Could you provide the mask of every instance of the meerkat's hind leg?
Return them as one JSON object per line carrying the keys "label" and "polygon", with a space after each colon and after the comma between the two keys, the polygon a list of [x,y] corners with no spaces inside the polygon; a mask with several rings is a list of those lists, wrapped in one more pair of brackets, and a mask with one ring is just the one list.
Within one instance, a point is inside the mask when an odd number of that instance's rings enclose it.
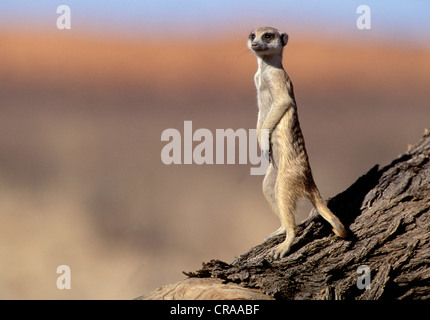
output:
{"label": "meerkat's hind leg", "polygon": [[281,226],[275,231],[263,238],[265,242],[266,241],[271,238],[286,232],[286,229],[284,225],[280,216],[279,209],[276,202],[275,189],[276,181],[278,172],[276,168],[271,163],[264,178],[263,183],[263,193],[270,206],[272,210],[281,221]]}
{"label": "meerkat's hind leg", "polygon": [[288,253],[296,235],[295,220],[295,215],[297,199],[297,194],[292,193],[290,192],[294,187],[291,183],[287,183],[285,179],[280,179],[276,185],[276,197],[281,219],[282,225],[285,226],[286,232],[286,236],[285,240],[271,251],[271,256],[275,259],[281,259]]}

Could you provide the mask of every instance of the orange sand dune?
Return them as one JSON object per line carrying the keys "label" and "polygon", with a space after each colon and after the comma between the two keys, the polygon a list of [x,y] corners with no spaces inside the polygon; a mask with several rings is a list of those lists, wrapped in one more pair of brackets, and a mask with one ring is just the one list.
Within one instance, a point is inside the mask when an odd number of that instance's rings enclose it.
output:
{"label": "orange sand dune", "polygon": [[[129,43],[106,39],[96,39],[59,33],[50,35],[0,34],[1,51],[0,72],[8,83],[37,83],[73,85],[77,84],[88,87],[97,86],[112,88],[124,86],[141,87],[162,92],[168,90],[189,90],[196,87],[219,86],[233,90],[242,89],[249,86],[249,77],[255,70],[255,61],[251,54],[247,52],[246,45],[240,42],[220,42],[210,43],[176,39],[169,43],[148,40],[147,36],[139,42]],[[333,84],[352,88],[366,88],[376,85],[379,89],[414,90],[418,86],[427,85],[430,77],[430,52],[418,49],[379,47],[359,44],[355,45],[312,39],[302,39],[290,42],[286,50],[286,60],[285,65],[292,77],[319,90],[325,90]]]}

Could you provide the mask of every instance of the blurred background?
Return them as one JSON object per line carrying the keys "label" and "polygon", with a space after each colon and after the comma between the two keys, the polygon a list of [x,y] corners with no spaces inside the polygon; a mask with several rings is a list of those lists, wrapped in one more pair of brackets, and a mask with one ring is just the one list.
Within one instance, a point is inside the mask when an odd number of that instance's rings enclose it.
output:
{"label": "blurred background", "polygon": [[[263,240],[264,236],[278,228],[279,223],[267,204],[261,191],[262,176],[250,176],[251,165],[164,165],[159,157],[166,142],[161,141],[161,133],[170,127],[183,132],[184,121],[191,120],[195,129],[255,129],[257,113],[253,76],[257,68],[256,59],[245,47],[249,31],[256,27],[270,25],[289,33],[290,39],[284,53],[284,65],[294,84],[299,116],[316,182],[324,198],[332,197],[346,188],[375,164],[386,165],[418,140],[426,127],[430,127],[430,4],[426,1],[380,1],[371,3],[371,30],[359,30],[356,26],[358,1],[215,1],[62,1],[16,1],[0,2],[0,299],[131,299],[164,285],[185,278],[181,271],[194,271],[211,258],[229,262]],[[71,30],[57,30],[57,6],[67,4],[71,11]],[[71,268],[71,290],[58,290],[56,268],[64,264]],[[307,217],[311,207],[303,201],[298,208],[297,223]]]}

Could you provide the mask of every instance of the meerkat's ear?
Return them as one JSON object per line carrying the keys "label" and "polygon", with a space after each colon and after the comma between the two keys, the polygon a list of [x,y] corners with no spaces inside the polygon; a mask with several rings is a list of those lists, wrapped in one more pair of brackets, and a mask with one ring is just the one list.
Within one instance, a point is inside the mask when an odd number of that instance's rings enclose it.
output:
{"label": "meerkat's ear", "polygon": [[280,36],[281,42],[283,46],[287,46],[286,45],[288,41],[288,34],[284,32],[281,32]]}

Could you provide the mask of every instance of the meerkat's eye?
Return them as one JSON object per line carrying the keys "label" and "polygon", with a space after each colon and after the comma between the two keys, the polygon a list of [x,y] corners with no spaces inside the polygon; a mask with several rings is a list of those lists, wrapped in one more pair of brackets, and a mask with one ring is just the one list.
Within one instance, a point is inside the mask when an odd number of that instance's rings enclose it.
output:
{"label": "meerkat's eye", "polygon": [[265,35],[264,33],[264,38],[267,39],[273,39],[274,38],[274,34],[272,33],[266,33]]}
{"label": "meerkat's eye", "polygon": [[256,36],[255,35],[253,32],[252,35],[251,33],[249,38],[252,40],[254,40]]}

